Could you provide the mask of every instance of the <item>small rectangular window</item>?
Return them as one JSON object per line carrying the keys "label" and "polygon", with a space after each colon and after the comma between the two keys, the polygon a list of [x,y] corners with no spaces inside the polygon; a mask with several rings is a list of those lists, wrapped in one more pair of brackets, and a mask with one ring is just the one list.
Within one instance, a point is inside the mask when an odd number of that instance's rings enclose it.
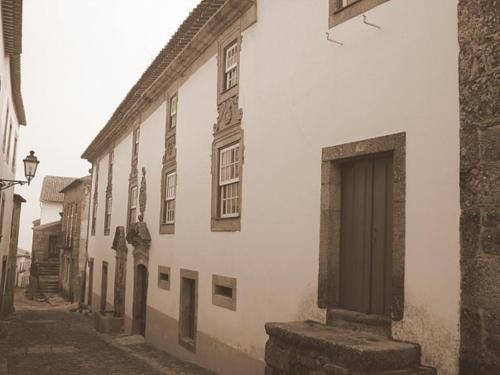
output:
{"label": "small rectangular window", "polygon": [[237,282],[236,278],[229,277],[218,275],[212,275],[212,302],[214,305],[236,311],[236,290]]}
{"label": "small rectangular window", "polygon": [[237,41],[233,41],[225,50],[224,76],[225,86],[226,91],[227,90],[235,86],[238,82],[238,69],[237,71],[238,63],[238,45]]}
{"label": "small rectangular window", "polygon": [[170,290],[170,267],[160,266],[158,266],[158,288],[164,289],[166,290]]}
{"label": "small rectangular window", "polygon": [[133,186],[130,191],[129,215],[129,224],[136,222],[137,210],[137,206],[138,190],[137,186]]}
{"label": "small rectangular window", "polygon": [[235,217],[239,215],[239,193],[240,171],[240,146],[238,142],[237,144],[220,150],[219,173],[220,199],[220,212],[222,218],[231,217]]}
{"label": "small rectangular window", "polygon": [[168,173],[165,178],[166,179],[165,188],[164,214],[163,222],[166,224],[170,224],[174,223],[175,219],[175,204],[176,182],[176,171]]}
{"label": "small rectangular window", "polygon": [[175,128],[176,127],[177,119],[177,107],[178,99],[177,94],[176,94],[171,97],[170,102],[169,119],[169,123],[171,128]]}

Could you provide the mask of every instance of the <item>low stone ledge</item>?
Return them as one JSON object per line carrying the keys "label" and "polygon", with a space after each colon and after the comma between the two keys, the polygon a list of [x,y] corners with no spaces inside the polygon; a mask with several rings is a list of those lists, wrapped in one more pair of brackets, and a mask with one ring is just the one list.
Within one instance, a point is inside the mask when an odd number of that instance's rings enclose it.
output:
{"label": "low stone ledge", "polygon": [[285,374],[306,373],[331,374],[371,373],[400,370],[405,371],[415,371],[402,373],[415,374],[420,365],[420,345],[404,342],[396,341],[383,336],[367,332],[355,331],[343,328],[328,326],[312,321],[304,322],[278,323],[269,323],[265,324],[266,332],[270,337],[266,345],[266,364],[268,368],[266,374]]}
{"label": "low stone ledge", "polygon": [[124,323],[124,317],[116,317],[114,311],[106,311],[104,312],[96,312],[94,315],[94,328],[99,332],[108,334],[112,334],[119,333],[122,331]]}

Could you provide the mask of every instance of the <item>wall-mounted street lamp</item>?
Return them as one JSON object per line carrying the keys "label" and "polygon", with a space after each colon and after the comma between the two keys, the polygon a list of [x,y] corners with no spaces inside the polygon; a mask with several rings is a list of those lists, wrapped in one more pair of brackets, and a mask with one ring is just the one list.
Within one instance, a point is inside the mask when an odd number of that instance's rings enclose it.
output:
{"label": "wall-mounted street lamp", "polygon": [[30,151],[30,154],[23,160],[24,166],[26,181],[20,180],[16,180],[0,179],[0,190],[4,190],[9,188],[17,184],[22,185],[27,184],[29,185],[31,180],[35,177],[36,172],[39,162],[38,158],[34,155],[34,151]]}

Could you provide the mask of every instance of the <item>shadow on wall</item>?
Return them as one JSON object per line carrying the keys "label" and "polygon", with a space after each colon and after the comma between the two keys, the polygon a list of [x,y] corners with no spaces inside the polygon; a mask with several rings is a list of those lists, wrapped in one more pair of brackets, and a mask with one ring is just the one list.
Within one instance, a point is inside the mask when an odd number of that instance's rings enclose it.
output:
{"label": "shadow on wall", "polygon": [[[458,327],[457,330],[457,335],[454,336],[452,332],[445,328],[448,324],[443,321],[436,320],[425,308],[412,305],[405,305],[404,320],[393,325],[393,335],[396,337],[404,337],[405,340],[420,344],[426,350],[422,350],[422,363],[427,366],[431,366],[437,369],[440,375],[456,375],[458,371],[458,350],[459,346],[458,339]],[[455,353],[449,351],[452,347]]]}

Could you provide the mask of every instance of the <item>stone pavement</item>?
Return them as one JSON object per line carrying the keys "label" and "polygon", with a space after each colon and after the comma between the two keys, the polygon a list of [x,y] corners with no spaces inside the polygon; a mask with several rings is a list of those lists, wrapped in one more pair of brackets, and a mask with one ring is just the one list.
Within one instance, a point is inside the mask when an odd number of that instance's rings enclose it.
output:
{"label": "stone pavement", "polygon": [[158,374],[181,375],[213,375],[213,373],[189,363],[174,358],[166,353],[154,349],[144,344],[142,336],[113,336],[101,334],[94,330],[89,316],[69,311],[72,306],[54,297],[52,304],[28,301],[18,292],[16,296],[16,313],[6,320],[0,320],[0,375],[9,374],[15,375],[34,374],[38,375],[87,374],[154,375]]}

